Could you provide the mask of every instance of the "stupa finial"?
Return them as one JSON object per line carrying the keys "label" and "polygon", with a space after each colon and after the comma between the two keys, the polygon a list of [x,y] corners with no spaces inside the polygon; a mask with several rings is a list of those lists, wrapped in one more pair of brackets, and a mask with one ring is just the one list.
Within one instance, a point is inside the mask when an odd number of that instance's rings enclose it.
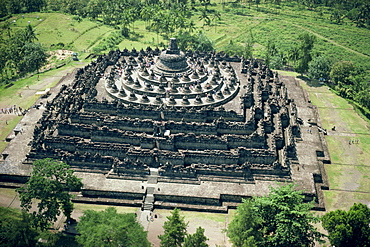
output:
{"label": "stupa finial", "polygon": [[171,54],[175,54],[179,53],[179,49],[178,47],[176,38],[170,38],[170,41],[169,46],[167,50],[167,53]]}

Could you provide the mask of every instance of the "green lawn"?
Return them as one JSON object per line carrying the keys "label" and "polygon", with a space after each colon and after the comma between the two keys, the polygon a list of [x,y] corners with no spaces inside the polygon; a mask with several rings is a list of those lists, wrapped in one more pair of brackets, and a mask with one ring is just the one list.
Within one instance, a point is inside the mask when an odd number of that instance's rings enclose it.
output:
{"label": "green lawn", "polygon": [[368,175],[365,175],[370,173],[370,166],[366,167],[366,166],[342,165],[331,164],[325,166],[329,179],[330,189],[337,190],[345,190],[363,192],[370,193],[370,180]]}
{"label": "green lawn", "polygon": [[74,47],[75,47],[77,51],[83,51],[90,48],[91,47],[97,43],[97,41],[101,39],[105,34],[110,32],[113,31],[113,28],[107,26],[99,25],[89,30],[77,38],[74,42]]}
{"label": "green lawn", "polygon": [[326,86],[319,86],[300,81],[303,88],[308,91],[310,99],[314,105],[318,106],[321,121],[323,127],[329,129],[334,125],[336,126],[336,131],[330,132],[326,137],[331,160],[332,164],[324,165],[328,175],[330,191],[324,191],[326,206],[326,210],[344,209],[348,209],[352,206],[354,202],[370,203],[370,181],[369,177],[370,169],[370,147],[369,126],[368,122],[361,118],[347,101],[331,92]]}
{"label": "green lawn", "polygon": [[43,44],[49,46],[53,44],[61,43],[68,44],[72,41],[76,39],[85,31],[97,25],[96,23],[87,20],[80,22],[78,22],[72,19],[72,16],[56,13],[52,13],[47,15],[46,20],[41,23],[41,24],[37,26],[37,31],[39,34],[39,41]]}
{"label": "green lawn", "polygon": [[[180,213],[180,215],[185,217],[185,221],[190,221],[194,220],[201,221],[202,219],[205,220],[212,220],[210,221],[225,223],[226,220],[228,216],[228,214],[214,213],[201,212],[193,211],[187,211],[181,210]],[[155,212],[166,217],[171,215],[172,210],[158,209],[156,209]]]}
{"label": "green lawn", "polygon": [[[74,203],[74,207],[76,211],[80,211],[83,212],[87,210],[95,210],[100,211],[104,210],[109,207],[113,207],[111,206],[105,205],[87,204],[78,203]],[[114,206],[117,210],[118,213],[137,213],[140,208],[131,207],[115,206]]]}
{"label": "green lawn", "polygon": [[336,209],[348,210],[352,206],[354,202],[362,203],[366,205],[368,205],[370,201],[370,193],[353,192],[339,191],[330,190],[328,191],[324,191],[325,201],[326,210],[329,211],[338,210]]}

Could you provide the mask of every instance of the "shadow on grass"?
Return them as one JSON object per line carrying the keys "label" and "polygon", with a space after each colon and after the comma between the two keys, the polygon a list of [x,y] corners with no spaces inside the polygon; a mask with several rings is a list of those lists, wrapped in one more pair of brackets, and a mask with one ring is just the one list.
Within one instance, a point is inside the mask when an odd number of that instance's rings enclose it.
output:
{"label": "shadow on grass", "polygon": [[320,83],[319,81],[315,80],[313,80],[305,76],[300,75],[296,77],[304,81],[305,81],[308,86],[317,88],[321,87],[325,85],[324,83]]}
{"label": "shadow on grass", "polygon": [[43,246],[66,247],[77,247],[79,246],[75,239],[75,236],[66,234],[59,232],[56,233],[48,232],[40,235],[44,241],[40,243],[39,241],[38,246]]}
{"label": "shadow on grass", "polygon": [[144,37],[144,36],[135,32],[130,32],[130,34],[127,38],[128,40],[133,41],[139,41],[139,39]]}

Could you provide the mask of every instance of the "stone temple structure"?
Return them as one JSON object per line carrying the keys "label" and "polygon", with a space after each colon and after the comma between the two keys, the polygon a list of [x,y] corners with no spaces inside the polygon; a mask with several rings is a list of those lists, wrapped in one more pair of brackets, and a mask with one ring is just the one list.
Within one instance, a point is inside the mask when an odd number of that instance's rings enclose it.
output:
{"label": "stone temple structure", "polygon": [[[276,182],[295,182],[303,190],[307,200],[315,200],[317,209],[324,209],[321,189],[329,189],[323,164],[330,161],[316,109],[311,104],[302,88],[295,82],[284,83],[284,78],[271,70],[259,60],[227,56],[222,53],[180,52],[175,39],[171,39],[168,49],[161,51],[157,49],[112,51],[84,68],[77,71],[71,84],[62,86],[56,96],[48,101],[35,128],[29,151],[23,164],[31,164],[34,160],[47,157],[62,160],[71,166],[79,177],[83,177],[84,187],[82,193],[74,200],[84,202],[137,206],[145,210],[176,207],[184,209],[223,212],[235,207],[244,198],[266,194],[271,186],[276,186]],[[11,176],[2,174],[2,179],[12,180]]]}

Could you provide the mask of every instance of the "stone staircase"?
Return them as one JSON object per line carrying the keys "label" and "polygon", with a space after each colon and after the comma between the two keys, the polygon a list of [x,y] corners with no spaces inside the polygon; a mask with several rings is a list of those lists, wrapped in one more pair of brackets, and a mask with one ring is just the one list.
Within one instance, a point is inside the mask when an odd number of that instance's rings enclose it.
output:
{"label": "stone staircase", "polygon": [[154,198],[154,194],[153,196],[154,190],[156,188],[152,187],[147,187],[146,189],[146,193],[145,197],[142,208],[143,206],[144,211],[147,210],[151,211],[153,210]]}
{"label": "stone staircase", "polygon": [[158,179],[158,169],[154,168],[150,168],[150,174],[148,178],[147,186],[146,191],[145,198],[144,198],[142,207],[144,211],[151,211],[153,210],[154,198],[154,193]]}

